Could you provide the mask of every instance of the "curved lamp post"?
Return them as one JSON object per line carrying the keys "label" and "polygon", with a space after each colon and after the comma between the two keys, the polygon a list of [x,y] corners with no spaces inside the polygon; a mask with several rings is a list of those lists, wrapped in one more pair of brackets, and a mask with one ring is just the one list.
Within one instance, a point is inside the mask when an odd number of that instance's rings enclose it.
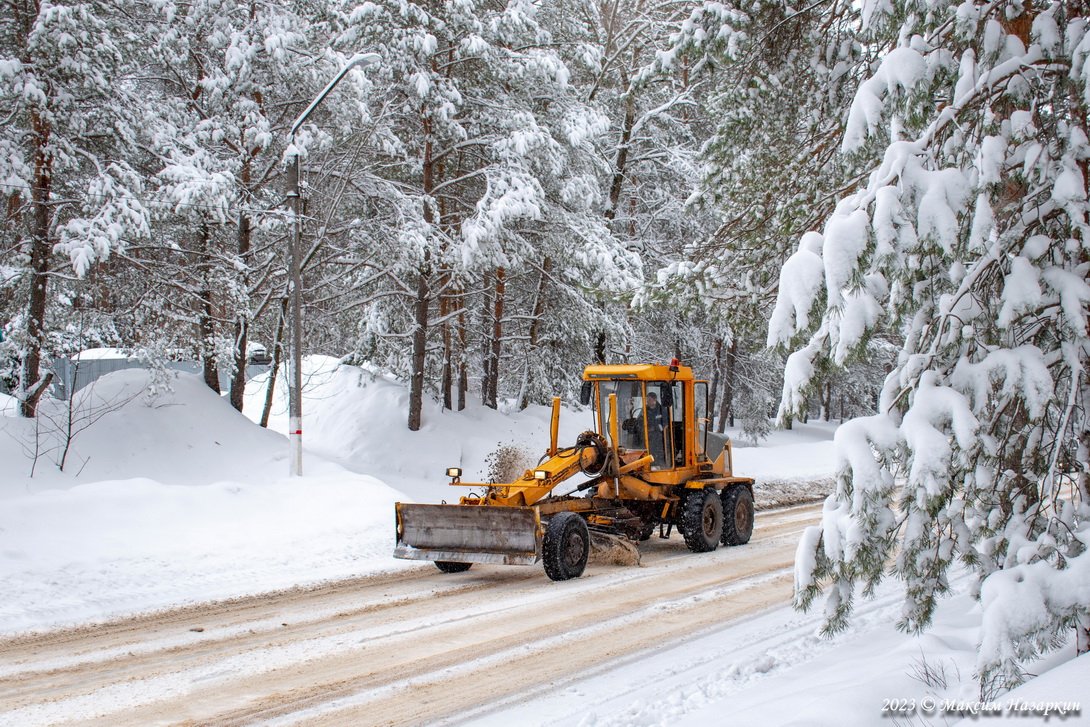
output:
{"label": "curved lamp post", "polygon": [[288,379],[289,395],[289,475],[302,476],[302,417],[301,396],[302,380],[301,369],[302,347],[301,294],[301,268],[302,205],[300,178],[299,151],[296,145],[296,133],[309,116],[350,70],[377,62],[382,58],[376,53],[357,53],[318,95],[294,122],[290,131],[293,152],[291,164],[291,187],[287,196],[292,200],[294,231],[290,238],[291,319],[291,375]]}

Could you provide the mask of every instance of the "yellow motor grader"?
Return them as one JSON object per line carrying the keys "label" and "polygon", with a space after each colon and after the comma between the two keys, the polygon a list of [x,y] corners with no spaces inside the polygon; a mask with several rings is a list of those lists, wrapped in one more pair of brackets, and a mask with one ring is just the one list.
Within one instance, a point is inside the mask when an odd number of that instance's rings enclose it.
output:
{"label": "yellow motor grader", "polygon": [[[545,572],[553,581],[580,577],[587,562],[592,535],[636,541],[648,540],[657,528],[665,538],[676,525],[690,551],[707,552],[723,545],[742,545],[750,540],[754,518],[752,479],[733,475],[730,442],[708,432],[708,384],[694,379],[691,369],[674,360],[670,365],[595,365],[585,368],[581,398],[583,405],[593,405],[595,430],[581,433],[572,447],[558,447],[559,398],[553,401],[550,447],[538,466],[510,484],[472,484],[480,493],[461,497],[458,504],[396,504],[397,542],[394,554],[398,558],[433,561],[442,572],[462,572],[476,562],[527,565],[543,562]],[[447,469],[452,485],[462,485],[460,468]]]}

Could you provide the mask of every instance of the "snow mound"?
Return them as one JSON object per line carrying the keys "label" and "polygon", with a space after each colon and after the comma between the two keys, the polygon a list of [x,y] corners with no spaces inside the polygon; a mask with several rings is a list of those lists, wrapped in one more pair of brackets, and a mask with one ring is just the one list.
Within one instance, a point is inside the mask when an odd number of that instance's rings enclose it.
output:
{"label": "snow mound", "polygon": [[120,348],[104,347],[102,348],[93,348],[84,350],[76,354],[71,357],[73,361],[113,360],[128,360],[131,355]]}
{"label": "snow mound", "polygon": [[[463,482],[488,482],[490,457],[502,446],[513,446],[533,457],[530,467],[548,447],[551,408],[532,404],[523,411],[499,412],[470,399],[462,412],[445,410],[429,396],[424,397],[421,430],[414,432],[407,430],[408,392],[405,383],[367,368],[341,364],[337,358],[313,356],[304,359],[303,438],[305,449],[357,472],[373,475],[422,502],[448,501],[468,492],[466,488],[451,488],[444,471],[449,467],[463,468]],[[579,433],[594,426],[591,410],[562,409],[559,438],[561,445],[574,443]],[[277,380],[269,428],[287,432],[287,393],[282,374]],[[259,418],[267,386],[267,375],[250,381],[245,409],[248,416]]]}
{"label": "snow mound", "polygon": [[[0,498],[99,481],[143,477],[167,484],[187,485],[206,484],[223,479],[256,484],[278,480],[287,473],[287,444],[283,436],[255,426],[194,375],[178,374],[170,380],[171,390],[154,396],[149,372],[133,368],[108,374],[76,393],[71,409],[67,402],[42,399],[38,421],[19,418],[13,406],[4,408],[0,417],[0,457],[5,463],[6,476],[0,482]],[[69,451],[64,453],[70,414],[73,424]],[[64,471],[58,468],[64,455]]]}
{"label": "snow mound", "polygon": [[830,494],[834,490],[836,465],[832,440],[837,425],[825,422],[807,424],[795,423],[793,431],[776,430],[759,446],[748,446],[737,438],[733,444],[733,470],[736,475],[754,478],[755,507],[759,510],[770,509],[820,499]]}
{"label": "snow mound", "polygon": [[[986,717],[1012,720],[1020,727],[1027,726],[1065,724],[1083,724],[1090,709],[1087,700],[1090,695],[1090,654],[1085,654],[1059,664],[1022,685],[1002,695],[987,705],[991,710]],[[954,723],[953,727],[975,727],[983,720],[979,714],[986,714],[982,711],[975,715],[971,713],[965,718]]]}
{"label": "snow mound", "polygon": [[[153,396],[148,371],[126,370],[110,374],[77,393],[74,405],[46,399],[38,421],[18,418],[14,407],[5,407],[0,422],[0,456],[7,465],[0,486],[0,632],[54,627],[69,622],[110,618],[138,611],[264,592],[301,584],[349,577],[403,566],[391,559],[393,502],[407,498],[374,478],[349,472],[318,457],[307,457],[307,477],[287,479],[287,442],[282,435],[254,425],[192,375],[179,375],[171,381],[172,391]],[[63,427],[70,411],[80,430],[72,439],[64,471],[55,466],[65,443]]]}
{"label": "snow mound", "polygon": [[0,632],[33,629],[195,602],[220,599],[372,572],[377,561],[386,565],[394,544],[391,512],[399,494],[373,478],[347,473],[326,464],[327,474],[258,485],[228,482],[199,486],[168,485],[146,479],[101,482],[5,500],[0,517],[0,589],[5,595],[0,604]]}

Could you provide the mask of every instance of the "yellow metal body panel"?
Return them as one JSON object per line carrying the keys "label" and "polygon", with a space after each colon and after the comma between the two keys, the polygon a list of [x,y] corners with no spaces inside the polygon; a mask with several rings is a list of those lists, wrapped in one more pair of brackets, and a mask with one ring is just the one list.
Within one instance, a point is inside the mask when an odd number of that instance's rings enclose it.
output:
{"label": "yellow metal body panel", "polygon": [[681,468],[653,471],[640,472],[640,477],[649,483],[657,485],[679,485],[700,476],[701,473],[699,467],[681,467]]}
{"label": "yellow metal body panel", "polygon": [[612,481],[602,482],[598,487],[597,496],[604,498],[614,498],[636,500],[666,500],[675,501],[678,497],[668,494],[669,488],[650,484],[643,479],[627,475],[623,475],[618,478],[616,484]]}
{"label": "yellow metal body panel", "polygon": [[551,457],[557,455],[558,449],[559,415],[560,415],[561,401],[560,397],[554,397],[552,403],[550,427],[550,446],[547,454]]}
{"label": "yellow metal body panel", "polygon": [[685,366],[679,366],[676,372],[670,370],[670,366],[655,364],[645,364],[641,365],[593,365],[585,368],[583,380],[622,379],[652,381],[693,381],[692,369]]}
{"label": "yellow metal body panel", "polygon": [[[520,479],[509,484],[493,485],[482,483],[455,483],[461,486],[488,488],[488,494],[482,498],[462,497],[460,504],[484,504],[504,506],[530,506],[546,496],[559,484],[580,472],[585,464],[580,456],[580,452],[574,448],[561,450],[555,455],[532,470],[527,470]],[[535,477],[536,471],[544,472],[546,476],[543,480]]]}

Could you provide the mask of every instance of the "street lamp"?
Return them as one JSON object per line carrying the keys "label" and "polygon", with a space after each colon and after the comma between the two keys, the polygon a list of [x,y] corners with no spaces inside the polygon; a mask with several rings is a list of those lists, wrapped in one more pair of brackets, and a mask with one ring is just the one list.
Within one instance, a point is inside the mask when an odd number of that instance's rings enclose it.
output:
{"label": "street lamp", "polygon": [[287,196],[292,199],[294,231],[290,238],[290,274],[292,291],[291,302],[292,313],[291,324],[291,375],[288,380],[289,394],[289,475],[302,476],[302,417],[301,396],[302,380],[301,369],[302,347],[301,294],[301,262],[302,208],[299,156],[296,135],[299,129],[309,116],[351,69],[378,62],[382,57],[374,53],[357,53],[318,95],[295,121],[290,131],[293,154],[291,164],[291,188]]}

